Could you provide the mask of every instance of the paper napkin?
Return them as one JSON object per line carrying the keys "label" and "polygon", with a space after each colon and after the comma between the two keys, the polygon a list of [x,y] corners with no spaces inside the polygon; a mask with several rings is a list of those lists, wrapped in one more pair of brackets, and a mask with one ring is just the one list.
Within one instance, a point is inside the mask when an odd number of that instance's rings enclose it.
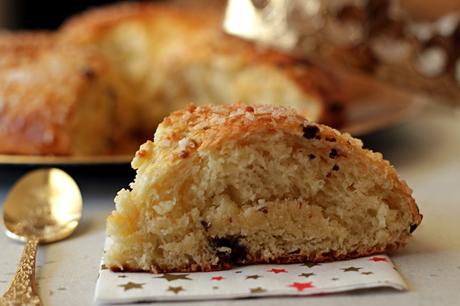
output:
{"label": "paper napkin", "polygon": [[332,293],[366,288],[389,287],[404,291],[408,287],[388,256],[384,255],[375,255],[351,260],[317,264],[311,263],[279,265],[255,265],[238,267],[231,270],[211,272],[179,273],[165,273],[161,274],[112,272],[102,262],[96,288],[95,299],[98,304],[127,303],[151,301],[169,301],[227,299],[250,297],[314,295]]}

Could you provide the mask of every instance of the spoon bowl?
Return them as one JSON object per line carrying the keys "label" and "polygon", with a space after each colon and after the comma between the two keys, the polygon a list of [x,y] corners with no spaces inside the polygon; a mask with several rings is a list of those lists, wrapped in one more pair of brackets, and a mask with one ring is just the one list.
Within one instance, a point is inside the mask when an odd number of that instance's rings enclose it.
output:
{"label": "spoon bowl", "polygon": [[48,243],[60,240],[66,238],[74,231],[78,224],[81,217],[82,205],[82,198],[78,187],[74,180],[66,173],[59,169],[54,168],[50,169],[41,169],[33,171],[22,177],[13,187],[9,193],[5,201],[3,211],[3,217],[6,230],[8,236],[14,239],[24,241],[30,237],[35,237],[42,243]]}
{"label": "spoon bowl", "polygon": [[15,276],[8,289],[0,299],[0,306],[7,305],[42,305],[35,286],[35,260],[38,243],[48,243],[64,239],[70,235],[76,228],[81,217],[82,207],[82,199],[80,191],[74,180],[62,170],[52,168],[32,171],[21,178],[13,187],[6,198],[3,208],[3,218],[7,235],[13,239],[27,242]]}

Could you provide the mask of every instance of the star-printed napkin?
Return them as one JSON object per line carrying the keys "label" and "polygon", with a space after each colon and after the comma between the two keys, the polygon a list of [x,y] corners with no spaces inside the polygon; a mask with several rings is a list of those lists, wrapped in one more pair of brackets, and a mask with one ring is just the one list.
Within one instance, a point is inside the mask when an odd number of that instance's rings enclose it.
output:
{"label": "star-printed napkin", "polygon": [[384,255],[375,255],[351,260],[317,264],[310,263],[279,265],[255,265],[238,267],[231,270],[211,272],[179,273],[165,273],[161,274],[112,272],[102,262],[96,287],[95,298],[96,302],[100,304],[127,303],[153,301],[173,301],[223,299],[250,297],[315,295],[347,291],[366,288],[389,287],[404,291],[408,287],[388,256]]}

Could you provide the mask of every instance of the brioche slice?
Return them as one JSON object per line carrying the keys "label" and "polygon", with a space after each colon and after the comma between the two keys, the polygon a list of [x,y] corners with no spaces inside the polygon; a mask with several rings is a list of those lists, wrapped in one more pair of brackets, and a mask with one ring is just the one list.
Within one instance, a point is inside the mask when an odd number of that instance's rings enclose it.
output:
{"label": "brioche slice", "polygon": [[231,105],[194,107],[172,113],[158,127],[154,139],[142,145],[131,164],[138,172],[130,190],[121,190],[115,198],[116,209],[108,219],[107,232],[113,242],[106,256],[106,263],[112,270],[161,272],[182,271],[207,271],[230,268],[234,265],[262,263],[292,263],[306,261],[319,262],[352,258],[396,249],[404,245],[411,233],[422,220],[407,184],[399,178],[394,168],[377,153],[363,149],[360,141],[326,126],[310,122],[292,111],[280,107]]}

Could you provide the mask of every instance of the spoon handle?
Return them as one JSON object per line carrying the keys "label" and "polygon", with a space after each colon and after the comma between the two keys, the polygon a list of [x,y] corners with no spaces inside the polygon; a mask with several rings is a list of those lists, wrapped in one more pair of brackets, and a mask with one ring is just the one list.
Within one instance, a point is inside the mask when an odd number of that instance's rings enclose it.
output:
{"label": "spoon handle", "polygon": [[0,299],[0,306],[12,305],[32,305],[34,306],[41,305],[40,299],[36,291],[35,280],[35,267],[38,239],[34,238],[29,238],[26,242],[24,250],[15,276],[8,289]]}

